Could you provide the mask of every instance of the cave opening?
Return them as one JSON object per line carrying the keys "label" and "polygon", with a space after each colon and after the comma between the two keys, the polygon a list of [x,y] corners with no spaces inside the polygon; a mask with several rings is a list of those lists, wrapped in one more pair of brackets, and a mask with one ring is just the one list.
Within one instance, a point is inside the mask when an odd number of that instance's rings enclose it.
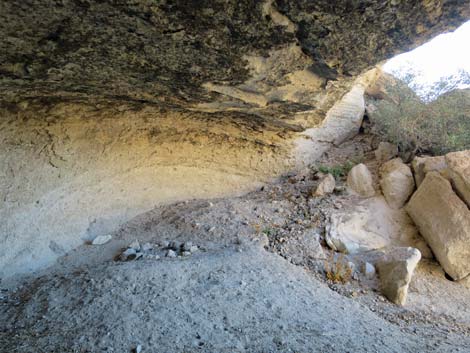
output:
{"label": "cave opening", "polygon": [[440,96],[455,89],[464,89],[470,87],[470,46],[468,45],[470,36],[470,21],[463,24],[453,32],[442,34],[434,38],[428,42],[409,52],[401,54],[387,61],[383,66],[384,71],[404,81],[423,101],[428,102],[435,100]]}

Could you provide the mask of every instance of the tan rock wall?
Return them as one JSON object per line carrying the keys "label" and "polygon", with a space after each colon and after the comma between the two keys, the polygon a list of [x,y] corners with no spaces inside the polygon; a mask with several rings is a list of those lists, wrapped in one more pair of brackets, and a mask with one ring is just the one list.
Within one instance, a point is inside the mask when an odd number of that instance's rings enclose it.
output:
{"label": "tan rock wall", "polygon": [[290,135],[281,128],[261,130],[254,121],[248,122],[237,116],[230,117],[210,114],[163,113],[151,108],[135,111],[128,107],[101,110],[81,104],[58,104],[43,110],[26,109],[14,112],[3,109],[0,128],[0,277],[16,273],[34,270],[47,265],[69,250],[98,235],[112,232],[122,223],[156,205],[185,199],[217,197],[242,193],[277,175],[288,168],[288,140],[280,137]]}

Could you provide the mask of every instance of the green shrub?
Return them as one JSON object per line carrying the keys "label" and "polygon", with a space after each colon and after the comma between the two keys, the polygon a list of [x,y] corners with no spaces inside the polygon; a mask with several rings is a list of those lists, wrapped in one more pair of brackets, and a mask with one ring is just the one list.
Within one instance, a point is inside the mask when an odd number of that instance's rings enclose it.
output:
{"label": "green shrub", "polygon": [[401,151],[417,153],[424,152],[439,155],[458,150],[470,149],[470,90],[457,90],[450,92],[427,104],[423,102],[404,83],[398,82],[386,84],[386,98],[381,100],[373,100],[372,103],[375,107],[369,114],[375,130],[382,138],[398,145]]}
{"label": "green shrub", "polygon": [[361,158],[356,158],[354,159],[341,164],[331,166],[325,165],[320,165],[316,167],[317,170],[322,173],[327,174],[331,174],[336,178],[334,179],[339,179],[347,176],[350,170],[357,164],[361,162]]}

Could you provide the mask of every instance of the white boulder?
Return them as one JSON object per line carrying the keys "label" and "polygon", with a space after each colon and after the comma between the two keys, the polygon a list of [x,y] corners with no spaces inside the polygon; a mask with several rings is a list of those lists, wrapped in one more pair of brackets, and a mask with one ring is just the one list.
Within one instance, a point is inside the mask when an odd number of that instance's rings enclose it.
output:
{"label": "white boulder", "polygon": [[366,165],[361,163],[353,167],[350,171],[347,178],[347,183],[349,188],[354,192],[362,196],[367,197],[371,197],[375,195],[375,190],[374,188],[372,175]]}
{"label": "white boulder", "polygon": [[403,209],[396,210],[391,208],[387,203],[383,197],[373,197],[361,201],[351,206],[346,205],[343,209],[336,211],[330,215],[330,221],[326,228],[326,232],[325,239],[329,247],[336,251],[347,253],[355,253],[391,247],[415,247],[419,249],[425,258],[432,258],[432,253],[424,240],[419,234],[411,219]]}
{"label": "white boulder", "polygon": [[402,208],[413,192],[415,188],[414,178],[410,168],[398,157],[383,164],[380,170],[380,183],[382,191],[390,207],[397,209]]}

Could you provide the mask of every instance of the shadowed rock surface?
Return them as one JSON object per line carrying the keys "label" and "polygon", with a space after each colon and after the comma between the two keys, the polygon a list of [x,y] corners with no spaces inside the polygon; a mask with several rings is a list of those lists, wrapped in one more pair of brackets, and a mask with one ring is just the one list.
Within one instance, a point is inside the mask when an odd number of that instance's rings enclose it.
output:
{"label": "shadowed rock surface", "polygon": [[307,69],[323,79],[335,79],[342,75],[356,75],[380,61],[412,48],[446,30],[454,28],[470,17],[468,1],[334,1],[277,1],[261,2],[230,0],[167,1],[139,0],[130,2],[114,0],[103,1],[65,0],[48,2],[31,0],[27,1],[4,1],[0,6],[1,19],[0,32],[3,38],[0,53],[1,92],[4,100],[13,101],[23,98],[51,97],[70,98],[99,98],[151,102],[167,107],[181,107],[213,99],[201,86],[205,82],[234,85],[245,82],[250,76],[247,66],[247,55],[267,57],[271,51],[292,44],[298,45],[312,62],[308,63],[297,62],[284,73]]}

